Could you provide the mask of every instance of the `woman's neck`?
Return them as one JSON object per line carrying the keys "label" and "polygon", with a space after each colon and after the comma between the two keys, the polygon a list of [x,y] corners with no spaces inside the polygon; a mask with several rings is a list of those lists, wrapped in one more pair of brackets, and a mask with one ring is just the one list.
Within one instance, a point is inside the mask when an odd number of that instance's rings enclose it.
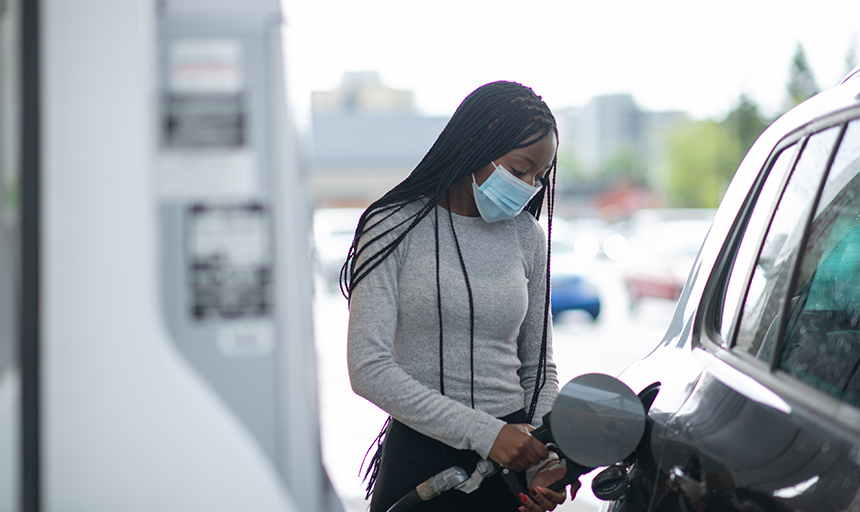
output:
{"label": "woman's neck", "polygon": [[439,205],[449,210],[453,213],[463,216],[474,217],[480,216],[474,197],[471,174],[451,186],[438,202]]}

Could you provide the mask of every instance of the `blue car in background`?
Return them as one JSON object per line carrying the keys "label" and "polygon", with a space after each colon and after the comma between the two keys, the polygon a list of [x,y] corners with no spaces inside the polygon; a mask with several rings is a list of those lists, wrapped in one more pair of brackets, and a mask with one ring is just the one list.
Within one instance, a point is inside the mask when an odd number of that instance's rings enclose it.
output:
{"label": "blue car in background", "polygon": [[591,316],[592,320],[596,320],[600,312],[600,301],[596,286],[582,275],[574,273],[554,271],[551,276],[551,310],[554,318],[562,312],[570,310],[581,310],[586,312]]}
{"label": "blue car in background", "polygon": [[551,311],[554,318],[563,312],[571,310],[579,310],[584,311],[590,315],[592,320],[596,320],[600,314],[601,306],[597,286],[584,276],[580,271],[583,262],[580,252],[575,249],[580,233],[570,222],[558,218],[553,220],[553,229],[551,271]]}

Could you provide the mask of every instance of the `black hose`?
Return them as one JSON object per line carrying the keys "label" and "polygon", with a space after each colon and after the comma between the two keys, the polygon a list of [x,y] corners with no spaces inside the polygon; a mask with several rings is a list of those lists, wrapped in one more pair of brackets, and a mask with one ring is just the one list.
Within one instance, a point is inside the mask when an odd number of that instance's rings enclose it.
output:
{"label": "black hose", "polygon": [[457,488],[465,482],[468,478],[468,474],[461,468],[457,466],[453,466],[431,477],[417,486],[410,492],[395,503],[387,512],[404,512],[414,507],[423,501],[427,501],[436,497],[444,492]]}
{"label": "black hose", "polygon": [[414,489],[404,496],[389,508],[387,512],[404,512],[411,509],[421,503],[422,501],[416,489]]}

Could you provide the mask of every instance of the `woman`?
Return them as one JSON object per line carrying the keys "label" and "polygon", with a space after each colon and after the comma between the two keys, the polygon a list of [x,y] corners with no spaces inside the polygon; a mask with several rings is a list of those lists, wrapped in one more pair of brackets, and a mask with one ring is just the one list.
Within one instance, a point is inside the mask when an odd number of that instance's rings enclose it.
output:
{"label": "woman", "polygon": [[[549,311],[549,253],[546,237],[536,221],[547,196],[550,225],[558,138],[555,120],[547,105],[529,88],[510,82],[493,82],[476,89],[462,102],[432,147],[409,177],[367,208],[362,215],[342,275],[342,288],[350,303],[348,363],[353,390],[391,414],[373,488],[370,512],[383,512],[423,480],[455,464],[471,473],[480,458],[490,458],[513,471],[535,470],[547,462],[547,448],[528,434],[549,410],[559,390],[552,356]],[[452,491],[422,505],[424,510],[551,510],[566,498],[566,492],[549,491],[550,475],[545,471],[528,483],[531,496],[520,495],[518,504],[498,477],[489,479],[471,495]]]}

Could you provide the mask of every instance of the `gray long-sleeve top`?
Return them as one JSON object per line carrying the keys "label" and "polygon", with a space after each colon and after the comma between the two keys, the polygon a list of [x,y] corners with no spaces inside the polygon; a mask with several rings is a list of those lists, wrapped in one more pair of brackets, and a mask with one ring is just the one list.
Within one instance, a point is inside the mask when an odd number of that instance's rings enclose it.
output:
{"label": "gray long-sleeve top", "polygon": [[[504,422],[497,419],[523,408],[528,409],[532,398],[540,350],[546,295],[546,237],[532,215],[524,213],[511,220],[487,224],[482,218],[451,214],[471,286],[474,308],[474,350],[470,351],[469,297],[452,233],[448,210],[437,206],[440,236],[439,247],[443,340],[444,395],[440,393],[439,321],[437,303],[434,211],[424,218],[387,259],[356,286],[351,295],[348,343],[348,364],[353,390],[408,426],[457,449],[471,449],[486,459]],[[549,411],[558,392],[557,370],[552,358],[550,322],[548,336],[546,382],[539,399],[533,423],[538,426],[543,415]],[[420,208],[416,201],[380,223],[362,237],[362,243],[398,224]],[[403,230],[408,222],[360,253],[359,263]],[[471,406],[471,363],[474,371],[474,410]],[[375,222],[386,214],[371,219]]]}

